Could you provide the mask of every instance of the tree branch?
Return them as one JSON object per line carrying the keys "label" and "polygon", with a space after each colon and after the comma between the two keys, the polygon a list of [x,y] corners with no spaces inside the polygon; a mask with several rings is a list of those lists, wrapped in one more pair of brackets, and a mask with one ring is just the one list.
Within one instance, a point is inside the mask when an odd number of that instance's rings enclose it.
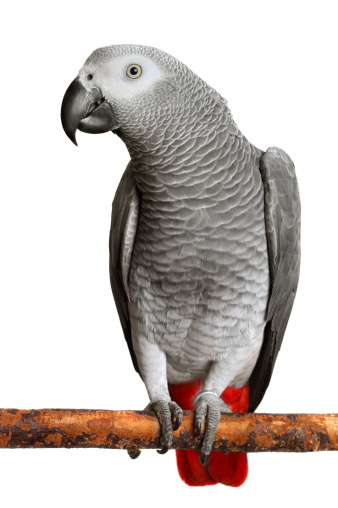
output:
{"label": "tree branch", "polygon": [[[0,448],[76,448],[151,449],[160,448],[160,430],[158,419],[151,412],[131,411],[86,410],[62,409],[23,410],[15,409],[0,409]],[[277,451],[286,452],[298,452],[332,450],[338,450],[338,414],[248,414],[222,415],[216,435],[213,450],[247,452]],[[193,426],[193,411],[185,411],[180,429],[174,432],[173,449],[199,449],[201,440],[195,437]]]}

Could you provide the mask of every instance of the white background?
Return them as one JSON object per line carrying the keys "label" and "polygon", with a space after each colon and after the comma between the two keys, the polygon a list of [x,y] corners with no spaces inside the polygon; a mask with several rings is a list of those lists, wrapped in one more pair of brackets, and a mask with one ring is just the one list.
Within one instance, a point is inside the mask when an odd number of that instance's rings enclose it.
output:
{"label": "white background", "polygon": [[[111,203],[119,181],[129,156],[121,140],[109,133],[98,137],[78,133],[79,148],[75,147],[63,132],[59,117],[63,94],[88,55],[97,47],[121,43],[136,43],[156,46],[176,56],[227,98],[237,124],[251,142],[263,149],[275,144],[288,152],[296,164],[302,199],[302,270],[298,295],[270,386],[259,410],[263,412],[338,412],[337,389],[337,207],[337,48],[335,2],[207,1],[202,3],[177,1],[61,1],[53,3],[32,0],[7,3],[1,14],[1,100],[0,277],[1,339],[0,406],[23,408],[59,407],[117,409],[141,409],[148,403],[145,388],[132,367],[111,294],[108,272],[108,239]],[[151,507],[251,505],[280,507],[335,502],[338,467],[338,453],[288,454],[250,454],[249,477],[240,489],[222,487],[189,488],[178,478],[173,451],[162,457],[154,451],[145,451],[137,461],[131,461],[123,450],[0,450],[0,480],[1,506],[72,507],[147,505]]]}

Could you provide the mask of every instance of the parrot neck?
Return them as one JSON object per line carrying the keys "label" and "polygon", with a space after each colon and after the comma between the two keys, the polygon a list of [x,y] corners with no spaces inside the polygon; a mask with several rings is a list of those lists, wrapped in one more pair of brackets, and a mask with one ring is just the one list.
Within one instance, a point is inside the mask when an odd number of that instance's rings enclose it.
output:
{"label": "parrot neck", "polygon": [[[161,101],[151,101],[151,96],[138,109],[135,104],[133,109],[128,111],[128,122],[119,135],[125,143],[132,159],[137,184],[142,193],[143,198],[155,199],[159,200],[161,195],[165,201],[170,201],[191,195],[195,200],[198,195],[205,197],[210,188],[221,182],[223,188],[232,187],[234,174],[236,174],[236,181],[240,181],[245,166],[252,167],[252,159],[258,156],[257,151],[246,139],[235,124],[226,100],[207,84],[191,73],[182,93],[173,82],[160,92]],[[237,165],[238,160],[240,156],[241,165]]]}
{"label": "parrot neck", "polygon": [[[165,201],[192,196],[195,200],[199,195],[204,198],[210,189],[221,182],[224,189],[229,188],[230,193],[233,186],[233,179],[247,181],[249,171],[256,165],[261,152],[248,142],[230,116],[225,111],[222,115],[218,115],[211,124],[200,120],[177,127],[181,131],[181,135],[173,138],[168,137],[171,131],[163,130],[160,135],[159,131],[139,149],[130,151],[134,168],[136,182],[144,198],[148,197],[157,200],[162,196]],[[242,160],[243,164],[238,167],[238,157]]]}
{"label": "parrot neck", "polygon": [[203,81],[192,73],[189,73],[183,90],[174,83],[166,83],[160,94],[160,100],[153,101],[151,97],[143,98],[141,104],[136,103],[128,107],[128,113],[127,122],[121,114],[117,120],[121,127],[119,135],[126,145],[137,173],[152,172],[154,177],[158,171],[170,173],[181,164],[181,161],[190,159],[194,154],[197,148],[208,150],[208,146],[217,136],[224,134],[228,125],[233,123],[232,115],[226,101],[213,89]]}

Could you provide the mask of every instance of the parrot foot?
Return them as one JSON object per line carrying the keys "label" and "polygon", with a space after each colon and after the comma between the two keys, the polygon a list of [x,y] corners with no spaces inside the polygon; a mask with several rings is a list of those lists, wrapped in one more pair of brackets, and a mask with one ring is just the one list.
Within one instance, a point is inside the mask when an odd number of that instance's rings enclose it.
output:
{"label": "parrot foot", "polygon": [[172,443],[173,436],[172,435],[173,430],[177,430],[180,426],[182,420],[183,412],[176,402],[163,400],[151,401],[146,407],[144,411],[153,411],[157,416],[159,420],[161,431],[161,438],[160,440],[162,447],[160,450],[156,450],[161,454],[165,454],[169,449]]}
{"label": "parrot foot", "polygon": [[231,409],[215,394],[209,392],[205,394],[202,393],[198,395],[195,404],[195,427],[197,436],[201,436],[201,431],[204,420],[206,420],[205,431],[202,443],[201,452],[201,464],[204,466],[211,451],[214,439],[220,418],[222,413],[231,413]]}

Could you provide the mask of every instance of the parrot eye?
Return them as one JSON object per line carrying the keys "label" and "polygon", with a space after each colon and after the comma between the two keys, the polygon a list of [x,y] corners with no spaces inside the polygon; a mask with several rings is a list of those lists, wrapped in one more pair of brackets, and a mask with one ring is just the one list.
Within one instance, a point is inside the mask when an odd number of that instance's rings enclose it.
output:
{"label": "parrot eye", "polygon": [[140,77],[142,73],[142,69],[139,65],[135,64],[132,64],[128,66],[126,73],[129,78],[134,79],[138,78]]}
{"label": "parrot eye", "polygon": [[93,75],[92,74],[88,74],[87,77],[88,80],[92,80],[93,79]]}

